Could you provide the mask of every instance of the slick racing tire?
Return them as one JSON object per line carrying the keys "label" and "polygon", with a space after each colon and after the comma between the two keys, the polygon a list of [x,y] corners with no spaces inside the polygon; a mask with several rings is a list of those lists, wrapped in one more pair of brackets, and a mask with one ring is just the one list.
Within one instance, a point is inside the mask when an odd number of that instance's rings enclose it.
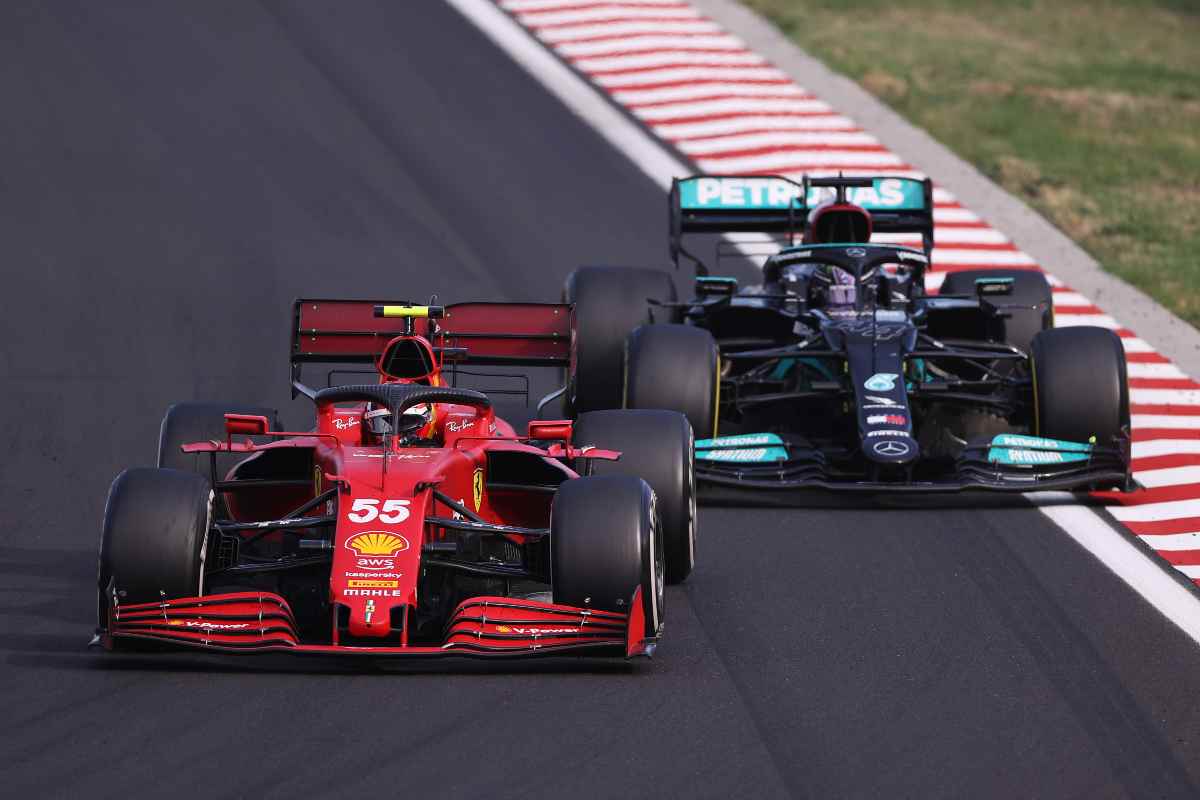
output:
{"label": "slick racing tire", "polygon": [[1087,442],[1093,435],[1100,446],[1112,446],[1113,438],[1129,425],[1129,394],[1124,350],[1119,337],[1112,331],[1101,327],[1079,326],[1043,331],[1034,336],[1031,349],[1035,419],[1034,433],[1040,436],[1077,442]]}
{"label": "slick racing tire", "polygon": [[637,328],[629,337],[626,370],[625,407],[644,409],[657,408],[677,411],[687,416],[697,438],[716,437],[719,406],[719,350],[711,334],[702,328],[680,325],[648,325]]}
{"label": "slick racing tire", "polygon": [[112,484],[105,508],[100,548],[98,579],[100,625],[106,624],[110,579],[122,604],[156,601],[164,595],[168,598],[200,596],[203,592],[204,555],[212,512],[213,492],[208,479],[190,472],[168,469],[136,468],[123,471]]}
{"label": "slick racing tire", "polygon": [[980,270],[976,271],[961,271],[948,273],[939,291],[940,294],[975,295],[975,281],[980,278],[1004,278],[1013,280],[1012,294],[997,296],[996,303],[1028,306],[1029,308],[1007,310],[1009,316],[1005,320],[1005,342],[1029,354],[1033,338],[1038,333],[1053,327],[1052,289],[1043,273],[1030,270]]}
{"label": "slick racing tire", "polygon": [[671,317],[660,312],[653,317],[647,299],[671,302],[676,300],[675,284],[666,272],[653,269],[603,266],[585,266],[574,270],[566,280],[563,296],[565,302],[574,304],[574,326],[572,365],[567,376],[567,407],[572,414],[605,409],[620,408],[622,404],[622,376],[626,338],[635,328],[657,318],[669,322]]}
{"label": "slick racing tire", "polygon": [[591,475],[627,475],[643,478],[655,492],[662,533],[667,583],[677,584],[687,579],[694,566],[697,525],[696,481],[694,467],[694,439],[690,424],[681,413],[663,410],[611,410],[584,413],[578,417],[573,430],[573,444],[577,447],[588,445],[622,452],[619,461],[595,460],[591,462]]}
{"label": "slick racing tire", "polygon": [[624,613],[631,612],[630,603],[636,588],[640,587],[647,635],[657,635],[662,626],[664,607],[663,552],[653,491],[645,481],[631,476],[613,475],[584,477],[566,481],[559,486],[552,505],[550,544],[552,590],[554,603]]}
{"label": "slick racing tire", "polygon": [[[224,414],[231,413],[265,416],[274,430],[279,430],[278,413],[275,409],[234,404],[184,402],[171,405],[165,414],[160,427],[156,465],[161,468],[189,471],[208,477],[211,473],[208,453],[181,453],[180,446],[187,443],[209,440],[225,441],[226,437]],[[222,478],[234,464],[243,459],[244,455],[217,454],[217,477]],[[257,443],[268,441],[266,437],[254,437]]]}

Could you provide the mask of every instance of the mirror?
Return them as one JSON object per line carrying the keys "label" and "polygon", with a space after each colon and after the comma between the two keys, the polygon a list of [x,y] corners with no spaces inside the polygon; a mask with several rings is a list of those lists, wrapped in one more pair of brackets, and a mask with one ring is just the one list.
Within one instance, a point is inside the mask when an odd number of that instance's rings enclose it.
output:
{"label": "mirror", "polygon": [[235,435],[257,436],[266,435],[269,430],[269,422],[266,416],[229,413],[225,415],[225,428],[227,435],[231,437]]}
{"label": "mirror", "polygon": [[528,425],[528,438],[532,440],[545,441],[559,441],[570,442],[573,430],[573,423],[569,420],[531,420]]}

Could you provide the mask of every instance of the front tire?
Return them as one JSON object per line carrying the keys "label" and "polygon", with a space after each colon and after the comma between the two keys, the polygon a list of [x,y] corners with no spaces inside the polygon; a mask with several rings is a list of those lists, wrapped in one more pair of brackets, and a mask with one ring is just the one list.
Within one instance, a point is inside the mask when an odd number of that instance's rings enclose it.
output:
{"label": "front tire", "polygon": [[704,438],[717,436],[720,368],[719,349],[710,332],[701,328],[683,325],[648,325],[640,327],[629,337],[624,405],[628,408],[673,410],[685,414],[697,437]]}
{"label": "front tire", "polygon": [[662,628],[664,606],[663,554],[653,491],[644,480],[627,476],[594,476],[569,480],[559,486],[552,506],[550,543],[551,575],[554,603],[630,614],[629,601],[640,586],[647,634],[654,637]]}
{"label": "front tire", "polygon": [[1107,328],[1078,326],[1042,331],[1033,338],[1031,350],[1035,413],[1035,435],[1077,442],[1086,442],[1094,436],[1097,444],[1109,447],[1130,423],[1127,372],[1123,347],[1119,337]]}
{"label": "front tire", "polygon": [[681,413],[663,410],[612,410],[591,412],[580,415],[573,428],[573,442],[577,448],[587,445],[620,451],[622,455],[619,461],[593,460],[592,475],[628,475],[643,478],[655,492],[662,530],[667,582],[673,584],[684,582],[694,567],[697,524],[696,481],[694,467],[694,439],[691,426]]}
{"label": "front tire", "polygon": [[110,583],[122,603],[150,602],[158,599],[199,596],[203,593],[205,551],[212,512],[213,492],[209,481],[200,475],[172,469],[135,468],[122,472],[112,484],[106,504],[100,547],[98,578],[100,625],[106,625]]}
{"label": "front tire", "polygon": [[573,341],[572,368],[568,376],[567,402],[573,414],[597,410],[622,407],[622,380],[626,337],[636,328],[653,320],[647,299],[673,302],[677,299],[674,284],[667,272],[653,269],[600,266],[587,266],[576,269],[568,276],[564,289],[564,301],[574,304],[575,327]]}

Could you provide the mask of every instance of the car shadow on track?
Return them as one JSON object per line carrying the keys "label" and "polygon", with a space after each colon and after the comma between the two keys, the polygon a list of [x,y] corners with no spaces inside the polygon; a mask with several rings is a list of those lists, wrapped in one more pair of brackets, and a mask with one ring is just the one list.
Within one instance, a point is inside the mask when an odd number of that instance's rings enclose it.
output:
{"label": "car shadow on track", "polygon": [[55,652],[69,652],[77,647],[78,637],[72,637],[67,629],[82,625],[88,631],[95,614],[95,594],[96,556],[94,552],[0,546],[0,650],[41,650]]}
{"label": "car shadow on track", "polygon": [[81,645],[76,638],[72,653],[25,653],[4,659],[11,665],[65,670],[122,673],[152,672],[162,673],[353,675],[357,676],[440,675],[538,676],[573,675],[633,676],[645,671],[651,664],[614,659],[604,660],[573,659],[559,657],[500,663],[459,658],[413,663],[388,662],[355,657],[348,659],[300,657],[278,654],[225,656],[213,654],[179,652],[165,653],[108,653]]}

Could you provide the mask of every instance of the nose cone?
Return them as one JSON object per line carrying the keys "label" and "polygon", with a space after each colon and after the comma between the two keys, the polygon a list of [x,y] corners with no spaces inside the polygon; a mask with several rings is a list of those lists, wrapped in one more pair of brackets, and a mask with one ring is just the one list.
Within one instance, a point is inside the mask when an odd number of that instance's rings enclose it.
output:
{"label": "nose cone", "polygon": [[868,460],[878,463],[892,465],[904,465],[915,461],[919,455],[919,448],[917,443],[910,435],[896,431],[896,435],[878,436],[869,436],[863,439],[862,449]]}

